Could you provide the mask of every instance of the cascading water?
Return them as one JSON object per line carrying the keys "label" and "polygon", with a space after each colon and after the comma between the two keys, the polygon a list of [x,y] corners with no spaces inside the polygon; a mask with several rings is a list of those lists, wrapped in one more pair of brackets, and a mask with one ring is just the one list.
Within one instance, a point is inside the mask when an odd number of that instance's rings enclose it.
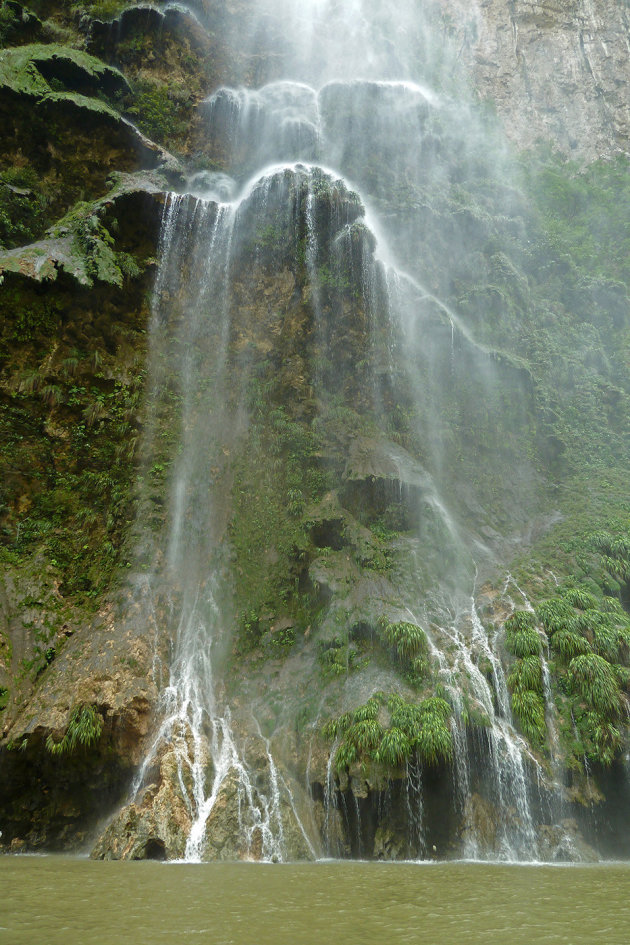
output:
{"label": "cascading water", "polygon": [[[263,324],[253,341],[244,320],[258,298],[273,330],[277,300],[264,272],[293,272],[296,284],[285,292],[309,310],[308,344],[315,350],[310,377],[315,417],[359,369],[347,359],[333,382],[328,364],[343,350],[347,302],[334,307],[329,298],[344,295],[357,310],[349,329],[365,338],[366,364],[361,386],[365,412],[395,431],[360,482],[378,484],[384,509],[393,502],[401,511],[407,569],[399,582],[399,609],[425,628],[438,677],[453,706],[454,795],[465,820],[482,786],[501,818],[492,852],[485,849],[472,824],[459,848],[464,855],[535,859],[538,852],[530,792],[532,777],[544,782],[538,762],[513,726],[508,691],[496,639],[489,640],[474,603],[477,570],[492,564],[495,532],[483,485],[475,491],[471,479],[493,473],[494,459],[477,456],[479,445],[455,441],[452,433],[474,423],[478,438],[498,436],[506,408],[500,372],[486,347],[440,296],[457,270],[431,235],[432,223],[443,211],[430,193],[453,193],[465,184],[466,169],[482,161],[489,178],[504,161],[502,154],[479,154],[484,131],[457,95],[456,61],[443,36],[439,44],[429,10],[405,1],[394,10],[370,0],[286,2],[266,10],[284,26],[281,78],[257,89],[220,87],[202,106],[210,148],[223,169],[197,173],[190,179],[188,195],[170,195],[165,206],[152,328],[152,353],[154,437],[166,421],[173,433],[165,542],[157,553],[153,590],[171,642],[169,685],[163,690],[159,731],[133,790],[140,805],[155,766],[168,765],[180,799],[184,857],[241,856],[283,859],[288,821],[298,825],[306,857],[320,848],[275,760],[275,747],[256,722],[254,734],[235,724],[221,679],[234,625],[227,534],[235,472],[231,462],[252,428],[247,396],[260,352],[270,346]],[[323,779],[323,840],[327,854],[341,854],[339,810],[359,827],[363,816],[357,794],[337,789],[332,748]],[[428,852],[423,771],[414,761],[408,763],[404,794],[411,855]],[[507,492],[493,479],[489,492],[504,529],[517,528]],[[530,489],[525,464],[515,466],[507,444],[496,447],[523,495]],[[229,842],[212,832],[215,811],[234,805]],[[449,219],[453,255],[470,253],[471,236]],[[396,444],[395,411],[414,415],[404,432],[415,453]],[[483,715],[481,749],[470,744],[468,711]],[[349,457],[346,470],[347,507],[360,510],[362,497],[352,498],[350,486],[360,480]],[[474,750],[483,752],[483,777],[473,772]],[[405,390],[406,404],[394,403],[396,390]],[[519,411],[516,389],[511,416]],[[252,270],[253,288],[243,286]]]}

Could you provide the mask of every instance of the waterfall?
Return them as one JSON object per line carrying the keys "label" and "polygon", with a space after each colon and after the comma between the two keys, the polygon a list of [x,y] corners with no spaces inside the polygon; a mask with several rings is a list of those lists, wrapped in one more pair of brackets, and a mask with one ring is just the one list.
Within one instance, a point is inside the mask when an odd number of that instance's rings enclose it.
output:
{"label": "waterfall", "polygon": [[[336,516],[346,529],[351,512],[366,542],[362,506],[370,488],[386,512],[394,505],[400,518],[397,550],[406,563],[385,588],[372,577],[374,601],[398,593],[387,611],[424,628],[436,677],[453,707],[453,801],[469,827],[458,851],[464,856],[536,859],[537,843],[531,784],[546,781],[539,762],[515,727],[497,635],[490,637],[475,607],[477,575],[494,567],[495,518],[508,533],[521,524],[512,502],[514,482],[528,503],[529,471],[504,434],[519,406],[519,389],[506,392],[483,326],[466,324],[446,295],[459,253],[464,258],[475,238],[451,218],[441,226],[452,231],[451,259],[430,230],[473,166],[492,178],[504,173],[505,155],[491,151],[464,91],[455,52],[443,41],[438,54],[428,9],[406,0],[395,8],[362,0],[330,4],[325,0],[285,0],[270,6],[285,24],[281,77],[258,88],[221,86],[200,107],[208,140],[223,168],[192,173],[183,194],[169,194],[164,209],[151,327],[151,378],[147,451],[167,493],[149,586],[154,625],[161,622],[169,645],[161,658],[171,677],[162,692],[157,734],[131,792],[139,807],[157,769],[168,764],[185,841],[172,849],[187,860],[239,855],[278,861],[296,853],[286,834],[300,834],[304,856],[314,856],[319,844],[299,814],[296,785],[278,759],[273,727],[244,721],[246,693],[230,693],[224,677],[237,624],[231,567],[230,504],[240,457],[257,419],[247,397],[263,357],[285,330],[277,311],[294,303],[305,325],[301,342],[311,375],[293,398],[308,401],[309,424],[329,422],[334,410],[362,410],[368,431],[388,428],[388,438],[364,434],[354,444],[371,443],[367,474],[353,467],[352,442],[344,474],[345,506]],[[359,852],[369,820],[355,790],[335,780],[334,744],[324,764],[321,833],[327,854],[342,854],[342,818],[356,825]],[[425,772],[413,761],[407,763],[401,805],[406,809],[411,856],[425,856],[430,844]],[[491,849],[478,836],[470,813],[483,792],[499,818]],[[313,589],[326,582],[326,555],[338,553],[334,537],[321,542],[322,561],[308,576]],[[362,340],[362,368],[345,351],[348,331]],[[218,810],[230,809],[228,842],[214,830]],[[348,703],[363,690],[346,665]],[[299,482],[287,492],[298,510],[305,501]],[[470,708],[484,720],[471,742]],[[496,445],[499,459],[482,455],[483,438]],[[290,708],[282,706],[276,714],[291,725]],[[331,626],[346,604],[330,609]],[[394,804],[387,787],[378,803]],[[282,297],[272,279],[286,279]],[[479,442],[463,439],[473,427]]]}

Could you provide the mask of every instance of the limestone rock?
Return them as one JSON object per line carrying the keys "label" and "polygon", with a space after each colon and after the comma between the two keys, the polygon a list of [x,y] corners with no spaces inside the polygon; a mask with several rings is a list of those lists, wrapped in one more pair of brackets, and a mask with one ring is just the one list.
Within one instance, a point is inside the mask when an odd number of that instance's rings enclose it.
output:
{"label": "limestone rock", "polygon": [[528,148],[539,137],[552,142],[566,154],[588,160],[630,149],[630,59],[628,55],[628,36],[630,32],[630,12],[625,4],[612,0],[528,0],[514,4],[504,0],[480,0],[472,5],[464,0],[442,0],[442,14],[456,33],[462,57],[470,70],[481,97],[494,103],[508,135],[519,148]]}

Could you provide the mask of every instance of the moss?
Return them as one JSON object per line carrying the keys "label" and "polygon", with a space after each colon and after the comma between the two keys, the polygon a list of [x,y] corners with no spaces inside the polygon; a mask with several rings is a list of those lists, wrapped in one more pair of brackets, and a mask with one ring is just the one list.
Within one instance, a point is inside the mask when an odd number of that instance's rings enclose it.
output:
{"label": "moss", "polygon": [[[143,377],[139,366],[145,341],[144,327],[147,316],[144,281],[138,277],[134,287],[128,279],[124,295],[117,286],[100,283],[102,289],[92,296],[61,272],[55,282],[41,284],[7,274],[2,291],[0,345],[0,429],[4,446],[2,459],[3,479],[0,514],[0,544],[23,564],[41,552],[59,576],[61,595],[96,604],[120,559],[122,534],[130,517],[132,475],[136,437],[135,423]],[[131,245],[122,231],[115,251],[128,252]]]}
{"label": "moss", "polygon": [[[88,108],[99,109],[115,114],[105,102],[99,102],[91,98],[95,93],[116,96],[130,91],[127,81],[119,71],[82,51],[52,44],[46,45],[35,44],[5,50],[0,60],[0,86],[22,95],[43,99],[50,98],[54,100],[67,97]],[[51,83],[63,86],[63,92],[52,88]]]}

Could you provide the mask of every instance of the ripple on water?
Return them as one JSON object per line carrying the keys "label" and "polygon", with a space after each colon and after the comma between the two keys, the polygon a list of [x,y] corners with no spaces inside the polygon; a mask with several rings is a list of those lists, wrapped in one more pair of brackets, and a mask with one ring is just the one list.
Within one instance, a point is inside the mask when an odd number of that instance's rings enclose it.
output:
{"label": "ripple on water", "polygon": [[626,945],[630,938],[630,864],[559,867],[462,863],[434,864],[325,863],[276,865],[220,864],[170,866],[151,862],[111,863],[61,857],[0,857],[0,928],[3,940],[14,945],[140,945],[194,940],[214,945],[314,945],[337,939],[367,945],[421,943],[425,945],[555,945]]}

